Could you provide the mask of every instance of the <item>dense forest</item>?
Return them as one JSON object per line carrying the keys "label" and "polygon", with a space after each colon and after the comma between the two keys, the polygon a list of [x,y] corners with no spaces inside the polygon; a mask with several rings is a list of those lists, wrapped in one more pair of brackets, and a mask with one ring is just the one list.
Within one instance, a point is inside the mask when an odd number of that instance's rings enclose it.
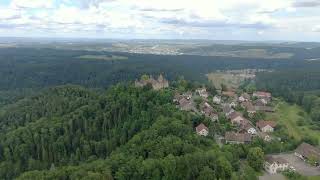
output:
{"label": "dense forest", "polygon": [[[188,90],[195,84],[205,83],[207,79],[206,74],[216,70],[240,69],[247,68],[272,69],[272,72],[260,72],[254,84],[257,89],[271,91],[275,96],[280,97],[289,102],[299,104],[309,113],[312,120],[320,126],[320,92],[320,62],[306,61],[297,56],[290,59],[251,59],[223,57],[189,56],[168,56],[75,50],[63,50],[40,48],[0,48],[0,120],[0,177],[4,179],[167,179],[257,179],[257,174],[262,168],[264,153],[272,153],[284,150],[293,150],[300,142],[288,137],[285,127],[279,127],[279,136],[286,142],[285,146],[279,142],[266,144],[262,141],[256,140],[251,145],[225,145],[220,148],[214,139],[197,136],[194,130],[195,126],[202,122],[209,126],[211,122],[204,118],[178,110],[172,103],[174,92],[172,88]],[[171,88],[155,92],[151,87],[135,88],[130,82],[144,74],[156,74],[163,73],[170,81]],[[82,59],[78,57],[88,55],[119,56],[127,57],[127,59],[115,60]],[[184,86],[173,80],[186,79]],[[216,91],[214,87],[207,90]],[[220,126],[226,128],[226,123]]]}
{"label": "dense forest", "polygon": [[[101,52],[94,51],[66,50],[23,48],[0,48],[0,74],[2,78],[0,80],[0,90],[9,90],[23,88],[39,88],[64,84],[68,83],[82,85],[88,87],[105,87],[120,82],[128,80],[133,80],[143,74],[155,74],[164,73],[169,80],[174,79],[179,76],[183,76],[189,80],[205,81],[207,73],[217,70],[232,69],[255,68],[271,69],[297,67],[311,66],[304,62],[298,59],[288,59],[278,60],[223,57],[189,56],[185,55],[177,56],[155,55]],[[116,55],[128,57],[128,60],[85,60],[78,57],[88,55],[103,55],[107,56]]]}
{"label": "dense forest", "polygon": [[[261,169],[261,162],[263,155],[261,148],[240,146],[224,146],[221,150],[213,139],[197,136],[194,131],[195,122],[200,121],[194,115],[177,110],[172,103],[172,90],[153,91],[150,87],[136,88],[130,85],[116,85],[103,92],[99,92],[76,86],[69,85],[50,88],[36,95],[5,107],[1,112],[0,119],[1,126],[0,143],[0,177],[11,179],[15,177],[19,179],[149,179],[246,179],[256,179],[255,171]],[[240,159],[248,159],[248,164],[240,167]]]}

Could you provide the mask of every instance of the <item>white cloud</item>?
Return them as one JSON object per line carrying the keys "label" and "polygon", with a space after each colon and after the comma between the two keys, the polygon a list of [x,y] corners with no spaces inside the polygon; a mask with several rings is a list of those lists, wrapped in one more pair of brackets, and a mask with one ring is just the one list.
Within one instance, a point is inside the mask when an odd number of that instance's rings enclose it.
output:
{"label": "white cloud", "polygon": [[[258,0],[177,0],[12,0],[8,7],[0,8],[0,23],[8,25],[2,27],[13,27],[19,24],[19,28],[25,28],[32,29],[50,33],[62,31],[72,33],[90,32],[100,34],[104,32],[121,33],[126,35],[137,34],[149,36],[167,36],[172,35],[192,37],[211,37],[224,34],[228,39],[228,33],[232,33],[235,36],[243,33],[263,36],[278,32],[285,33],[306,32],[318,31],[319,26],[314,26],[314,22],[320,22],[320,16],[310,11],[314,8],[309,7],[307,12],[302,11],[303,8],[298,7],[294,0],[270,0],[266,1]],[[300,6],[310,5],[310,3],[300,4]]]}
{"label": "white cloud", "polygon": [[53,0],[12,0],[11,2],[11,6],[14,8],[19,8],[17,9],[22,8],[52,8],[53,6]]}
{"label": "white cloud", "polygon": [[16,10],[4,8],[0,8],[0,20],[8,20],[15,19],[20,17],[20,12]]}
{"label": "white cloud", "polygon": [[313,27],[312,30],[314,32],[320,32],[320,25],[317,25]]}

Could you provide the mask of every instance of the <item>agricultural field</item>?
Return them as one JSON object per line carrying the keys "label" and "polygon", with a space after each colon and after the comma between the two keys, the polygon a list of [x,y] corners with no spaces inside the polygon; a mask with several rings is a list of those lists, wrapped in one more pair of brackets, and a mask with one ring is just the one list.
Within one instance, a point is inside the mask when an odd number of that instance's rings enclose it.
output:
{"label": "agricultural field", "polygon": [[320,143],[320,135],[318,131],[310,129],[310,124],[311,120],[307,114],[300,106],[296,105],[291,105],[285,102],[278,100],[276,100],[276,113],[266,115],[268,119],[273,119],[277,120],[280,124],[285,126],[288,130],[289,135],[293,136],[295,139],[299,140],[303,137],[307,137],[306,136],[310,137],[317,138]]}
{"label": "agricultural field", "polygon": [[243,69],[241,70],[237,70],[223,71],[219,71],[207,74],[207,79],[208,77],[209,82],[213,83],[213,84],[217,89],[221,89],[221,84],[223,84],[227,86],[227,88],[236,89],[237,89],[242,82],[247,79],[253,79],[255,78],[255,74],[257,71],[261,71],[262,70],[247,69]]}

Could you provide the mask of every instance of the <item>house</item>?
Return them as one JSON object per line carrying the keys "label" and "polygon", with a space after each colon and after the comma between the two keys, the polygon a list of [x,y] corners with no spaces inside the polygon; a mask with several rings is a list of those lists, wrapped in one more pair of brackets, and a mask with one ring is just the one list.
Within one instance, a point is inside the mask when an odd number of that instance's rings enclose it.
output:
{"label": "house", "polygon": [[255,101],[255,105],[258,106],[266,106],[268,104],[269,100],[265,98],[260,98],[262,99],[258,99]]}
{"label": "house", "polygon": [[246,109],[246,111],[250,114],[248,115],[252,115],[256,113],[256,111],[254,107],[251,102],[247,102],[249,101],[245,102],[242,102],[241,105],[242,107]]}
{"label": "house", "polygon": [[190,100],[192,97],[192,92],[189,91],[185,93],[184,92],[183,97],[184,97],[188,100]]}
{"label": "house", "polygon": [[221,97],[219,96],[214,96],[213,99],[213,103],[218,104],[222,103],[221,102]]}
{"label": "house", "polygon": [[232,124],[236,124],[240,126],[242,126],[246,125],[249,121],[243,117],[241,113],[237,112],[235,112],[231,113],[228,117],[230,119]]}
{"label": "house", "polygon": [[269,134],[262,132],[260,134],[259,132],[259,137],[264,140],[264,141],[269,142],[272,140],[271,136]]}
{"label": "house", "polygon": [[224,104],[222,107],[223,113],[224,113],[226,117],[230,116],[230,113],[231,115],[234,111],[228,104]]}
{"label": "house", "polygon": [[262,91],[258,91],[253,93],[253,97],[261,98],[265,98],[270,99],[272,98],[271,93]]}
{"label": "house", "polygon": [[262,132],[273,132],[276,125],[276,122],[274,121],[267,121],[261,120],[257,122],[256,125]]}
{"label": "house", "polygon": [[289,168],[289,163],[284,159],[280,157],[266,156],[264,165],[264,169],[269,173],[272,174],[276,174],[278,172],[283,171]]}
{"label": "house", "polygon": [[257,133],[257,132],[254,126],[253,126],[249,123],[244,124],[241,128],[242,129],[241,132],[245,132],[251,134],[252,135],[256,135]]}
{"label": "house", "polygon": [[230,132],[226,132],[225,135],[225,142],[228,144],[247,144],[251,142],[252,140],[252,136],[248,133],[240,133]]}
{"label": "house", "polygon": [[235,108],[237,105],[238,104],[234,101],[231,101],[229,104],[229,105],[231,108]]}
{"label": "house", "polygon": [[191,101],[186,99],[187,98],[181,98],[178,103],[181,110],[190,111],[194,109],[194,107]]}
{"label": "house", "polygon": [[246,93],[243,93],[238,99],[239,102],[245,102],[250,101],[250,95]]}
{"label": "house", "polygon": [[209,113],[211,114],[205,115],[211,119],[212,122],[213,120],[213,122],[218,120],[219,117],[217,113],[213,112]]}
{"label": "house", "polygon": [[319,166],[320,164],[320,149],[315,147],[311,145],[306,143],[301,143],[295,151],[295,155],[300,158],[304,160],[304,161],[308,161],[315,165],[315,166]]}
{"label": "house", "polygon": [[218,116],[214,111],[213,107],[206,102],[202,104],[201,103],[200,110],[201,108],[201,113],[205,115],[205,116],[209,118],[213,121],[214,121],[218,120]]}
{"label": "house", "polygon": [[200,124],[196,127],[196,131],[198,135],[205,136],[207,136],[209,132],[209,129],[202,123]]}
{"label": "house", "polygon": [[169,87],[169,82],[161,75],[163,74],[160,74],[157,79],[155,79],[151,76],[146,76],[140,79],[141,80],[136,80],[135,82],[135,86],[137,87],[141,87],[145,86],[149,84],[151,84],[151,85],[154,90],[158,90]]}
{"label": "house", "polygon": [[206,92],[206,88],[200,88],[195,91],[200,95],[198,96],[201,96],[203,98],[208,98],[209,95],[207,91]]}

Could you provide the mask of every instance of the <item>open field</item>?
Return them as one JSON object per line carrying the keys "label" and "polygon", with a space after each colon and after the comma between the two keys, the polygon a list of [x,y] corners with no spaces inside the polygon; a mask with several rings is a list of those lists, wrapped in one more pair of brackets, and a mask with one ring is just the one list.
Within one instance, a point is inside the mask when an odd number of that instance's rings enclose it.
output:
{"label": "open field", "polygon": [[217,89],[221,89],[221,84],[223,84],[227,86],[229,88],[237,88],[244,79],[236,76],[232,74],[222,73],[211,73],[206,76],[208,76],[208,80],[214,84],[214,85]]}
{"label": "open field", "polygon": [[[293,136],[296,139],[300,140],[302,137],[307,136],[317,138],[319,142],[320,140],[320,133],[314,130],[310,129],[309,124],[308,126],[310,120],[305,111],[300,107],[296,105],[291,105],[287,103],[280,101],[276,100],[276,113],[266,115],[268,116],[267,118],[269,119],[273,119],[277,120],[280,124],[284,125],[288,130],[289,135]],[[304,123],[303,124],[299,126],[299,121],[303,121]]]}
{"label": "open field", "polygon": [[129,57],[121,56],[117,56],[111,55],[113,56],[99,55],[82,55],[84,56],[79,56],[80,59],[91,60],[103,60],[107,61],[116,60],[127,60],[128,58]]}
{"label": "open field", "polygon": [[214,72],[207,74],[208,81],[209,80],[217,89],[221,89],[221,84],[223,84],[227,86],[229,88],[237,89],[239,86],[244,80],[249,79],[254,79],[255,77],[255,73],[259,71],[266,71],[262,69],[242,69],[238,70],[220,71]]}

